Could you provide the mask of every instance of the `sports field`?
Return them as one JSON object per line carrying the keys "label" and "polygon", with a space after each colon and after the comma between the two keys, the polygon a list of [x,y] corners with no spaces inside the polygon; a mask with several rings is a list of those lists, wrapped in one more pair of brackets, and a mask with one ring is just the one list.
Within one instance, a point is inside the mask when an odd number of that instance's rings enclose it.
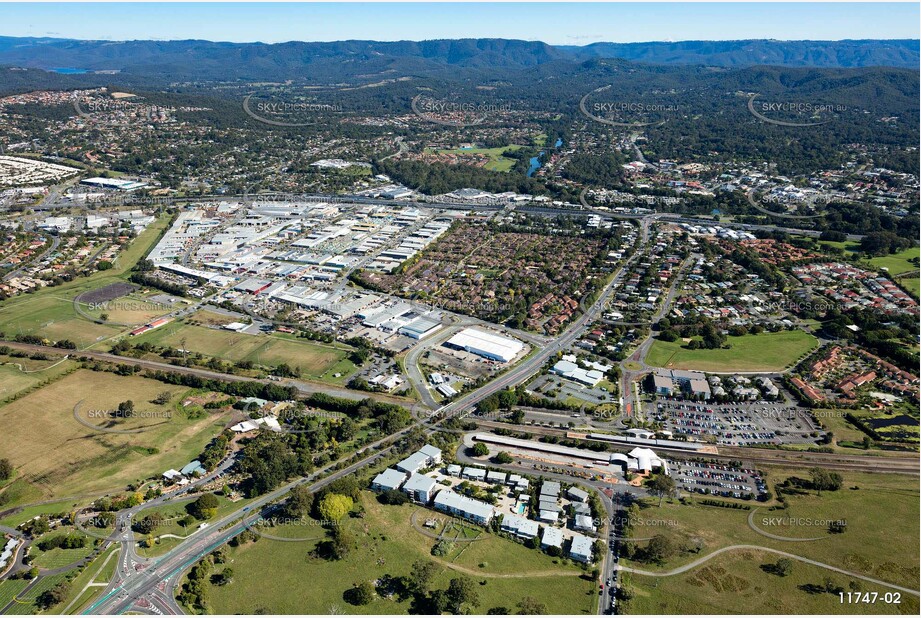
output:
{"label": "sports field", "polygon": [[795,330],[727,338],[730,349],[704,349],[692,350],[684,348],[684,341],[669,342],[655,340],[648,353],[646,361],[651,366],[678,369],[720,372],[731,372],[780,371],[795,362],[818,345],[816,338],[806,332]]}
{"label": "sports field", "polygon": [[125,249],[117,256],[112,269],[95,273],[89,277],[80,277],[56,287],[44,288],[32,294],[25,294],[7,300],[0,304],[0,330],[10,336],[18,334],[36,334],[52,340],[71,339],[82,349],[124,331],[123,327],[96,324],[80,316],[73,307],[74,298],[82,294],[115,283],[124,283],[130,268],[149,251],[168,222],[169,217],[161,217],[145,230]]}
{"label": "sports field", "polygon": [[[581,569],[571,564],[562,564],[538,551],[483,532],[485,540],[459,545],[455,551],[444,558],[436,558],[429,553],[435,541],[415,530],[409,519],[418,506],[381,506],[370,493],[362,493],[362,503],[366,510],[362,518],[344,520],[344,524],[356,539],[357,545],[343,560],[331,561],[309,556],[317,541],[291,542],[264,538],[237,548],[227,548],[235,575],[233,582],[224,586],[211,586],[208,592],[212,611],[216,613],[333,613],[392,614],[409,613],[409,601],[376,597],[369,605],[355,607],[344,602],[342,594],[356,583],[375,580],[385,575],[397,577],[408,574],[415,560],[429,560],[437,563],[441,570],[432,585],[433,589],[445,589],[451,578],[463,574],[474,579],[479,600],[473,612],[484,615],[490,608],[503,607],[515,614],[517,604],[525,597],[531,597],[544,604],[549,613],[568,614],[592,613],[598,598],[596,584],[580,577]],[[316,539],[318,529],[301,526],[295,532],[273,529],[273,535]],[[293,595],[286,593],[295,588],[303,594]]]}
{"label": "sports field", "polygon": [[[3,507],[98,491],[118,491],[126,484],[187,463],[200,453],[205,444],[224,427],[224,421],[217,415],[191,420],[183,413],[178,403],[187,389],[139,377],[127,377],[82,369],[0,408],[0,422],[5,429],[0,435],[0,452],[11,460],[16,469],[16,480],[3,491],[14,498]],[[106,412],[116,409],[119,403],[128,399],[134,402],[137,416],[129,419],[114,419]],[[173,394],[171,404],[159,405],[150,402],[165,390]],[[142,430],[137,433],[117,434],[94,429],[86,424],[116,430]],[[76,420],[74,410],[79,402],[78,415],[86,425]]]}

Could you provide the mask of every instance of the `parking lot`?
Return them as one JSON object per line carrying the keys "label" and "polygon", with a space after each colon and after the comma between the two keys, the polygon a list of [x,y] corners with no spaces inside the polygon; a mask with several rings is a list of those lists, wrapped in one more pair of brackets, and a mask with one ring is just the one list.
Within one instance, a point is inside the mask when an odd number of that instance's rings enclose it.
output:
{"label": "parking lot", "polygon": [[747,495],[757,498],[766,492],[766,486],[760,472],[756,470],[736,468],[720,463],[671,460],[672,475],[678,486],[686,491],[693,493],[731,498],[743,498]]}
{"label": "parking lot", "polygon": [[748,404],[716,405],[675,401],[660,401],[655,411],[655,420],[665,423],[665,428],[674,433],[695,437],[713,436],[717,444],[737,446],[749,446],[763,444],[794,444],[815,443],[821,433],[802,409],[795,406],[766,402],[756,402]]}

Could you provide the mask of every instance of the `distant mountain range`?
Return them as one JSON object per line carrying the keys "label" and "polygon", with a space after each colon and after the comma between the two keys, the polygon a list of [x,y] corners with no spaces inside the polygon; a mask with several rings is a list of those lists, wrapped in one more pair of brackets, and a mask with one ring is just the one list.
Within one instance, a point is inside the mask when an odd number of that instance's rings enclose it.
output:
{"label": "distant mountain range", "polygon": [[67,39],[0,37],[0,65],[36,68],[47,70],[66,68],[93,71],[118,71],[125,76],[167,79],[273,80],[298,79],[309,81],[364,78],[369,80],[402,76],[456,76],[487,71],[499,78],[503,72],[539,67],[568,66],[598,59],[618,59],[659,65],[699,65],[734,68],[764,65],[835,68],[880,66],[917,69],[919,65],[919,40],[778,41],[774,40],[659,42],[641,43],[597,43],[585,46],[553,46],[540,42],[500,39],[472,39],[386,42],[364,41],[261,43],[232,43],[197,40],[167,41],[92,41]]}

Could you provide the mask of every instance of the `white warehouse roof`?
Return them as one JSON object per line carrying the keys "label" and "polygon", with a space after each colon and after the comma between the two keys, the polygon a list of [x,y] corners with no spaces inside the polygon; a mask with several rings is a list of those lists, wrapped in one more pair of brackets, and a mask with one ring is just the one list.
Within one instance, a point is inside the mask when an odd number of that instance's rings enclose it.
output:
{"label": "white warehouse roof", "polygon": [[447,343],[450,345],[484,357],[505,362],[511,360],[524,349],[524,344],[514,339],[498,335],[474,328],[466,328],[449,339]]}

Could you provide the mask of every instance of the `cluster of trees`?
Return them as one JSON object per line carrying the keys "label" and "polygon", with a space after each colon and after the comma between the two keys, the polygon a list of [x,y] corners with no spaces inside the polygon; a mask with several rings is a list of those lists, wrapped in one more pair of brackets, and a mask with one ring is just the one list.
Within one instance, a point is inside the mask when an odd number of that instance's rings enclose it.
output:
{"label": "cluster of trees", "polygon": [[47,610],[61,603],[68,598],[71,588],[71,583],[68,579],[57,583],[51,588],[41,593],[36,599],[36,605],[43,610]]}
{"label": "cluster of trees", "polygon": [[664,341],[676,341],[680,338],[694,338],[686,345],[690,349],[715,349],[722,348],[726,342],[726,337],[709,318],[702,316],[690,316],[679,322],[666,317],[658,322],[659,333],[656,337]]}
{"label": "cluster of trees", "polygon": [[184,285],[167,281],[153,275],[140,272],[134,272],[129,278],[130,281],[142,286],[154,288],[175,296],[180,296],[184,297],[188,296],[188,287]]}
{"label": "cluster of trees", "polygon": [[76,549],[86,547],[88,543],[88,538],[82,534],[63,534],[53,536],[40,540],[37,544],[38,548],[43,551],[47,551],[58,548],[63,549]]}
{"label": "cluster of trees", "polygon": [[9,459],[5,458],[0,458],[0,481],[5,481],[11,478],[13,474],[14,470],[12,463]]}
{"label": "cluster of trees", "polygon": [[375,162],[375,173],[388,175],[397,182],[428,195],[437,195],[468,187],[475,187],[488,192],[499,193],[510,191],[523,194],[542,194],[542,183],[525,175],[529,160],[521,156],[521,151],[508,151],[504,156],[519,159],[509,173],[492,171],[470,165],[437,163],[425,163],[420,161],[391,159]]}
{"label": "cluster of trees", "polygon": [[[469,577],[462,575],[452,578],[445,589],[434,588],[434,584],[440,573],[440,569],[435,563],[424,560],[414,562],[408,574],[400,577],[385,576],[379,583],[378,590],[385,595],[394,595],[401,599],[411,599],[410,614],[439,615],[446,613],[457,615],[472,612],[479,602],[476,582]],[[362,601],[370,602],[374,595],[368,598],[365,594],[350,590],[344,597],[347,602]]]}
{"label": "cluster of trees", "polygon": [[253,381],[246,381],[230,382],[205,378],[190,374],[183,374],[166,371],[152,371],[147,374],[147,377],[166,383],[193,388],[210,390],[240,397],[255,397],[273,401],[284,401],[296,399],[298,391],[294,386],[285,386],[273,383],[264,383]]}

